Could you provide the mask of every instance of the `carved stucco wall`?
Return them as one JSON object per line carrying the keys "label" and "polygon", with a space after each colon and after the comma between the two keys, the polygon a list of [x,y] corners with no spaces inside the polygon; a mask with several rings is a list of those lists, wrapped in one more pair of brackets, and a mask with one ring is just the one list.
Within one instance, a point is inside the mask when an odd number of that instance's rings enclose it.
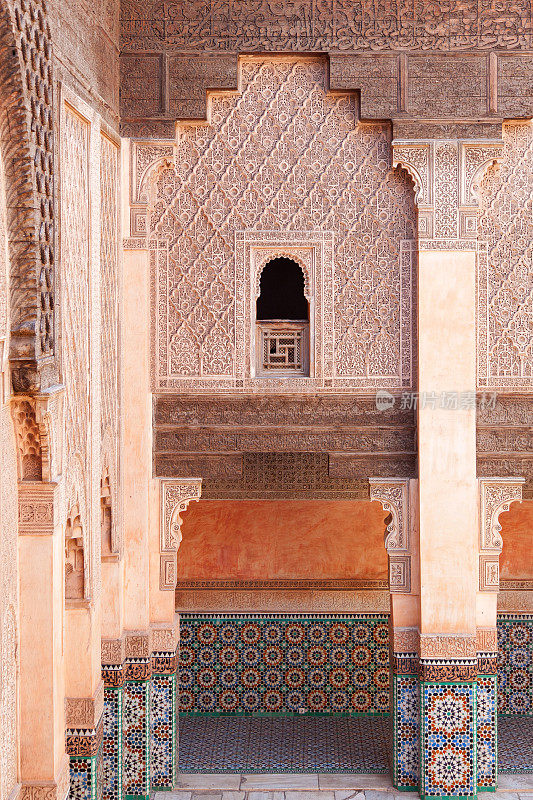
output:
{"label": "carved stucco wall", "polygon": [[118,235],[119,227],[119,149],[115,143],[102,133],[101,140],[100,181],[101,249],[100,305],[101,309],[101,367],[100,371],[101,391],[101,458],[102,470],[108,473],[111,495],[112,527],[112,545],[114,550],[119,549],[119,406],[118,366],[119,362],[118,349],[119,321],[118,317],[119,287]]}
{"label": "carved stucco wall", "polygon": [[480,387],[515,391],[533,389],[533,125],[529,123],[508,123],[503,126],[503,157],[500,165],[491,168],[482,185],[482,211],[479,222],[478,307],[478,366]]}
{"label": "carved stucco wall", "polygon": [[110,485],[113,523],[112,538],[113,548],[120,551],[119,478],[118,317],[119,277],[118,235],[119,231],[119,144],[98,114],[67,89],[62,86],[61,125],[61,326],[61,350],[65,400],[64,519],[73,504],[78,503],[84,532],[85,597],[99,597],[101,584],[100,559],[101,481],[107,477]]}
{"label": "carved stucco wall", "polygon": [[[262,388],[335,391],[409,387],[412,380],[412,319],[413,242],[416,232],[413,192],[408,177],[391,169],[390,131],[386,124],[358,122],[356,97],[326,94],[325,60],[314,58],[273,58],[247,57],[240,61],[240,93],[211,96],[209,124],[179,124],[175,167],[162,167],[152,186],[149,219],[154,320],[153,388],[158,391]],[[312,274],[315,321],[315,378],[250,380],[250,342],[257,277],[254,272],[268,254],[282,251],[295,256]]]}
{"label": "carved stucco wall", "polygon": [[70,105],[63,102],[61,132],[61,300],[63,381],[65,385],[65,442],[66,514],[74,504],[78,504],[84,533],[85,593],[89,593],[89,578],[91,571],[91,543],[88,536],[91,528],[90,480],[92,464],[90,417],[91,392],[89,351],[91,311],[90,282],[90,230],[89,177],[90,123]]}
{"label": "carved stucco wall", "polygon": [[0,685],[0,800],[6,800],[17,783],[17,710],[16,677],[17,670],[16,651],[18,602],[17,597],[17,470],[15,441],[12,418],[9,407],[10,387],[7,354],[9,339],[9,317],[8,300],[9,292],[6,219],[6,200],[4,170],[0,159],[0,532]]}

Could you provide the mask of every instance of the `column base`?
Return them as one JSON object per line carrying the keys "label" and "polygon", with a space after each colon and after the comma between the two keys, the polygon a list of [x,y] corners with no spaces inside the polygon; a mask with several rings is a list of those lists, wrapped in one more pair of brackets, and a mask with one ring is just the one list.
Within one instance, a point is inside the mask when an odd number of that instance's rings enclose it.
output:
{"label": "column base", "polygon": [[[396,655],[394,662],[392,709],[393,725],[393,785],[400,791],[418,791],[420,770],[420,722],[419,699],[419,679],[416,672],[409,672],[410,667],[416,667],[416,654],[412,657],[403,658]],[[407,669],[406,673],[399,672],[403,668]]]}
{"label": "column base", "polygon": [[[422,680],[420,687],[421,709],[421,768],[420,797],[459,798],[471,798],[476,796],[477,788],[476,717],[477,695],[477,685],[475,681],[464,682],[427,680]],[[456,665],[443,664],[445,673]],[[431,671],[437,665],[431,664]]]}
{"label": "column base", "polygon": [[151,790],[150,775],[150,691],[151,665],[150,658],[126,659],[125,669],[126,675],[123,692],[123,799],[128,800],[149,800]]}
{"label": "column base", "polygon": [[96,800],[101,797],[101,793],[103,781],[103,715],[95,729],[66,729],[66,749],[70,762],[70,788],[69,797],[75,800]]}
{"label": "column base", "polygon": [[150,766],[152,791],[165,790],[172,790],[175,782],[177,742],[176,701],[177,678],[176,674],[177,662],[176,653],[154,653],[152,657],[151,704],[150,730],[151,744],[151,755]]}

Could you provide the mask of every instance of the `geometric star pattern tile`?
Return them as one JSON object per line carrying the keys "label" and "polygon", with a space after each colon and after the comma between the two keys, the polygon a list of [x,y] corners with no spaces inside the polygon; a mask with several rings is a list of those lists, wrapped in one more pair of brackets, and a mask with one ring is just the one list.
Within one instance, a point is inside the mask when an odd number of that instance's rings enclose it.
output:
{"label": "geometric star pattern tile", "polygon": [[495,675],[485,675],[477,677],[477,784],[479,789],[495,789],[497,781],[497,679]]}
{"label": "geometric star pattern tile", "polygon": [[150,771],[148,767],[150,758],[149,708],[150,692],[150,681],[131,681],[127,680],[124,684],[123,693],[123,791],[126,796],[148,797],[150,793]]}
{"label": "geometric star pattern tile", "polygon": [[175,699],[176,689],[176,675],[152,675],[151,684],[151,702],[150,717],[151,739],[150,765],[152,790],[165,789],[172,789],[174,782],[176,734],[175,730],[176,718]]}
{"label": "geometric star pattern tile", "polygon": [[180,663],[179,667],[180,711],[200,713],[298,713],[302,708],[308,713],[387,713],[389,709],[389,654],[388,617],[384,615],[322,615],[182,614],[180,622]]}
{"label": "geometric star pattern tile", "polygon": [[104,690],[103,735],[103,781],[102,794],[103,800],[122,800],[122,688],[106,688]]}
{"label": "geometric star pattern tile", "polygon": [[500,714],[533,714],[533,614],[524,615],[500,614],[498,618],[498,710]]}
{"label": "geometric star pattern tile", "polygon": [[419,698],[419,681],[416,675],[394,675],[394,698],[395,710],[393,714],[394,730],[394,767],[395,785],[399,788],[417,787],[419,782],[420,762],[420,721]]}
{"label": "geometric star pattern tile", "polygon": [[422,755],[421,796],[469,796],[476,794],[476,758],[474,717],[476,712],[476,683],[432,683],[422,682],[421,687],[421,747]]}

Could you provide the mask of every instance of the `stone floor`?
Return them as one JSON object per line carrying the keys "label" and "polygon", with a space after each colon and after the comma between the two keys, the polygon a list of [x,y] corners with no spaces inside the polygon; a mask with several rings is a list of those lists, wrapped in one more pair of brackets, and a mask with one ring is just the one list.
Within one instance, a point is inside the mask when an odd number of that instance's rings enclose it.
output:
{"label": "stone floor", "polygon": [[[306,716],[264,717],[198,716],[180,715],[180,733],[179,768],[182,772],[199,773],[375,773],[388,774],[389,735],[390,721],[388,717],[362,717]],[[533,717],[499,717],[499,761],[500,773],[533,772]]]}
{"label": "stone floor", "polygon": [[[263,775],[233,774],[203,775],[181,773],[179,777],[176,790],[172,792],[156,793],[153,800],[404,800],[408,797],[416,800],[418,794],[397,793],[392,787],[389,777],[384,775],[314,774],[293,774]],[[479,793],[480,800],[533,800],[533,775],[505,775],[500,777],[499,790],[495,793]]]}

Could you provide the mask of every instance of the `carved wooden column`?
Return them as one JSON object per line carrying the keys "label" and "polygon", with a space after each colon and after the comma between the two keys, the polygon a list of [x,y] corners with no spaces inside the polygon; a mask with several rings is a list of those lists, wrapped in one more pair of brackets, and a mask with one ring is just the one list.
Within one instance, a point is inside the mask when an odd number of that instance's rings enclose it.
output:
{"label": "carved wooden column", "polygon": [[522,500],[523,478],[479,478],[479,574],[477,652],[478,665],[477,688],[477,724],[478,788],[485,790],[496,789],[498,773],[497,756],[497,662],[498,656],[497,633],[497,596],[499,589],[499,558],[503,544],[499,514],[508,510],[512,502]]}
{"label": "carved wooden column", "polygon": [[476,796],[478,783],[476,698],[477,688],[478,489],[476,471],[476,263],[481,245],[477,241],[478,198],[476,192],[485,168],[501,158],[502,141],[449,139],[393,140],[393,163],[406,169],[415,182],[418,211],[418,431],[420,555],[420,696],[421,796],[449,795]]}
{"label": "carved wooden column", "polygon": [[179,631],[179,618],[175,611],[175,592],[177,576],[177,554],[182,538],[181,529],[182,521],[181,514],[185,512],[190,502],[199,500],[201,493],[201,479],[192,478],[154,481],[159,512],[159,526],[153,532],[151,544],[151,594],[150,603],[152,642],[151,723],[151,780],[152,790],[173,788],[178,744],[178,735],[176,709],[177,705],[177,678]]}
{"label": "carved wooden column", "polygon": [[418,504],[417,481],[403,478],[370,478],[370,499],[380,502],[390,518],[385,531],[385,544],[389,560],[389,585],[391,596],[390,641],[392,682],[391,687],[391,710],[393,722],[393,783],[396,788],[415,791],[419,784],[420,739],[419,732],[419,683],[418,679],[419,611],[418,531],[416,513]]}
{"label": "carved wooden column", "polygon": [[18,554],[20,621],[19,650],[20,762],[21,797],[26,798],[50,798],[54,800],[64,800],[69,788],[69,761],[65,751],[64,720],[64,688],[61,634],[62,625],[64,534],[60,521],[61,487],[61,451],[59,434],[61,419],[62,387],[41,397],[17,396],[11,400],[17,448],[18,470]]}

